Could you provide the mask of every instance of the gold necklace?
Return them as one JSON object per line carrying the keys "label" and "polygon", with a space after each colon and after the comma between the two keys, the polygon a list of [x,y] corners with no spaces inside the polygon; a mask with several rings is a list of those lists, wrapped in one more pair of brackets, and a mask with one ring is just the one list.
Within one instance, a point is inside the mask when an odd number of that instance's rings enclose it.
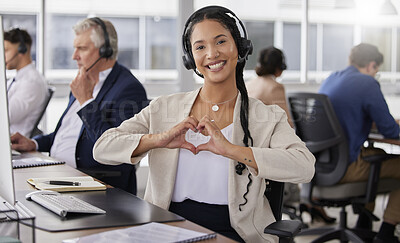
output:
{"label": "gold necklace", "polygon": [[212,104],[212,108],[211,109],[215,112],[217,112],[219,109],[219,105],[221,105],[229,102],[236,98],[237,94],[236,92],[236,95],[232,98],[230,99],[219,103],[215,103],[207,100],[203,98],[200,92],[199,91],[199,95],[202,101],[203,100],[205,102]]}

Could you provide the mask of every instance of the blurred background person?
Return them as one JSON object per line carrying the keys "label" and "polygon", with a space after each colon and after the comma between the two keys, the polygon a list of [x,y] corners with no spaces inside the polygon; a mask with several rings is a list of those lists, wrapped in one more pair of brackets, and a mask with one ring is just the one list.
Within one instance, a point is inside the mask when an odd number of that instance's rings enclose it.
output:
{"label": "blurred background person", "polygon": [[9,107],[10,129],[11,134],[18,132],[25,136],[29,136],[34,127],[35,123],[39,117],[45,103],[47,93],[47,86],[44,78],[35,67],[31,57],[31,50],[32,40],[27,31],[17,28],[4,32],[4,44],[6,68],[10,70],[16,69],[16,76],[12,79],[8,80],[7,85],[7,92]]}
{"label": "blurred background person", "polygon": [[[286,113],[289,117],[289,111],[286,102],[285,90],[284,86],[276,81],[276,78],[281,76],[283,72],[287,67],[285,61],[285,57],[282,51],[272,46],[270,46],[260,51],[258,58],[257,65],[255,69],[258,76],[250,81],[246,82],[246,88],[247,88],[249,97],[252,97],[261,100],[264,104],[268,105],[272,105],[274,104],[280,106]],[[293,122],[288,117],[289,124],[293,127]]]}
{"label": "blurred background person", "polygon": [[[364,160],[363,157],[385,153],[383,150],[372,147],[364,147],[364,143],[367,139],[374,122],[378,131],[386,138],[398,139],[400,131],[399,125],[391,114],[380,86],[379,82],[375,78],[384,60],[383,55],[374,44],[362,43],[353,47],[349,56],[349,65],[345,69],[332,73],[321,85],[319,92],[328,96],[332,104],[339,121],[348,139],[349,153],[350,153],[347,171],[340,183],[367,181],[369,174],[370,163]],[[388,202],[384,211],[383,220],[378,233],[373,243],[388,242],[399,243],[398,239],[394,234],[396,225],[400,223],[400,189],[390,191]],[[380,178],[389,178],[400,179],[400,157],[395,157],[382,162],[380,172]],[[372,220],[368,213],[360,213],[355,228],[372,229]],[[364,207],[372,213],[376,204],[370,203]]]}
{"label": "blurred background person", "polygon": [[[284,85],[275,80],[282,75],[283,71],[287,69],[284,53],[279,49],[271,46],[260,50],[255,70],[258,76],[250,81],[246,82],[246,86],[249,96],[260,100],[267,105],[277,105],[285,111],[288,117],[288,121],[291,126],[295,127],[290,117],[290,114],[286,100],[285,89]],[[315,220],[327,223],[333,223],[336,219],[328,216],[323,208],[302,203],[299,206],[300,216],[301,218],[303,212],[309,213],[311,218],[311,223]],[[300,201],[299,192],[299,188],[297,184],[285,183],[285,191],[287,195],[292,194],[297,198],[298,202]],[[296,199],[287,196],[286,198],[291,199],[287,203],[292,204]]]}

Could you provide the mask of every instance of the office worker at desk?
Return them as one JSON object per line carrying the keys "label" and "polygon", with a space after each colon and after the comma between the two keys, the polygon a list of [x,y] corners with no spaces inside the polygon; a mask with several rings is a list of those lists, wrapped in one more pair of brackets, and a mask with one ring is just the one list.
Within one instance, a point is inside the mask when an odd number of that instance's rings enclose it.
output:
{"label": "office worker at desk", "polygon": [[44,78],[37,70],[34,63],[32,62],[31,53],[32,39],[28,32],[19,28],[15,28],[8,31],[4,32],[4,44],[6,68],[10,70],[16,69],[16,76],[7,82],[7,92],[9,107],[10,131],[11,134],[18,132],[25,136],[29,136],[34,126],[36,121],[39,117],[44,105],[47,92],[47,86]]}
{"label": "office worker at desk", "polygon": [[[100,135],[109,128],[118,126],[122,121],[131,117],[142,109],[147,103],[147,97],[144,88],[128,69],[121,65],[116,60],[118,52],[117,34],[111,22],[97,18],[88,18],[78,23],[74,27],[75,34],[73,59],[77,62],[79,70],[77,75],[70,85],[71,91],[68,106],[59,121],[54,132],[47,135],[37,136],[30,140],[18,134],[11,136],[12,148],[21,151],[28,151],[37,149],[43,152],[49,152],[52,157],[63,160],[68,164],[90,174],[111,185],[132,193],[136,195],[136,183],[135,166],[126,164],[114,166],[100,164],[93,159],[92,150],[95,142]],[[108,176],[98,177],[103,173],[115,173]]]}
{"label": "office worker at desk", "polygon": [[268,202],[264,195],[266,178],[274,180],[299,183],[310,181],[314,173],[314,157],[296,135],[288,123],[286,114],[282,109],[266,106],[260,101],[248,97],[243,78],[243,71],[247,56],[251,53],[252,47],[241,22],[230,10],[217,6],[209,6],[196,11],[187,21],[183,34],[184,63],[187,69],[192,69],[200,76],[204,78],[204,85],[195,91],[164,96],[155,99],[139,113],[116,128],[107,130],[96,143],[94,149],[94,159],[106,164],[115,164],[122,163],[135,164],[148,153],[149,159],[149,177],[144,198],[149,202],[182,216],[191,221],[236,240],[250,242],[277,242],[278,238],[263,233],[264,227],[275,221]]}
{"label": "office worker at desk", "polygon": [[[362,157],[376,153],[385,153],[381,150],[370,148],[363,148],[363,144],[367,139],[371,129],[371,124],[375,123],[379,132],[387,138],[399,138],[399,126],[390,113],[386,102],[375,76],[383,62],[383,56],[379,51],[377,47],[366,43],[362,43],[352,48],[349,58],[350,65],[345,69],[331,74],[323,83],[320,88],[319,92],[327,95],[331,102],[348,139],[351,164],[349,166],[342,182],[362,181],[367,180],[369,171],[369,163],[363,160]],[[394,228],[396,224],[400,223],[400,190],[391,191],[387,206],[383,216],[383,222],[376,238],[374,242],[399,242],[394,235]],[[380,176],[387,178],[395,178],[400,179],[400,157],[382,162]],[[371,222],[366,215],[361,214],[357,223],[357,227],[371,228]],[[373,211],[374,205],[367,205],[368,210]]]}

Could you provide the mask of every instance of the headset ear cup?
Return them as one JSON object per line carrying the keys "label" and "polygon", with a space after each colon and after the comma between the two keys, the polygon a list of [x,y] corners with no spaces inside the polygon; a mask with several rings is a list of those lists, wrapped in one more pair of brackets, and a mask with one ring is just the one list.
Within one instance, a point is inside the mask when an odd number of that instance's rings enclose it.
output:
{"label": "headset ear cup", "polygon": [[186,69],[191,70],[191,69],[195,70],[196,68],[195,64],[192,57],[187,54],[189,53],[185,53],[182,57],[183,61],[183,63]]}
{"label": "headset ear cup", "polygon": [[247,46],[249,47],[247,47],[248,49],[249,50],[247,55],[251,55],[253,52],[253,46],[251,40],[247,40],[248,44]]}
{"label": "headset ear cup", "polygon": [[108,58],[112,56],[113,52],[112,48],[111,47],[107,47],[104,45],[100,47],[99,50],[99,55],[104,58]]}
{"label": "headset ear cup", "polygon": [[18,47],[18,52],[22,54],[25,54],[27,52],[27,48],[26,45],[20,43],[20,45]]}
{"label": "headset ear cup", "polygon": [[245,39],[247,38],[242,38],[241,43],[242,41],[242,49],[239,54],[240,54],[240,59],[245,60],[247,60],[248,56],[252,54],[253,50],[253,46],[251,40]]}

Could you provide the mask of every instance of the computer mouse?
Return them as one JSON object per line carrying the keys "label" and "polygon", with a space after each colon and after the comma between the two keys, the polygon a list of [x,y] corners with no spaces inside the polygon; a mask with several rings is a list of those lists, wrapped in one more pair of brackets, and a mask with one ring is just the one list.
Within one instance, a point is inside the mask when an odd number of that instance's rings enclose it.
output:
{"label": "computer mouse", "polygon": [[32,201],[31,197],[36,194],[49,194],[58,195],[59,193],[54,191],[46,190],[40,190],[38,191],[34,191],[26,194],[25,196],[26,200],[30,201],[31,199]]}

